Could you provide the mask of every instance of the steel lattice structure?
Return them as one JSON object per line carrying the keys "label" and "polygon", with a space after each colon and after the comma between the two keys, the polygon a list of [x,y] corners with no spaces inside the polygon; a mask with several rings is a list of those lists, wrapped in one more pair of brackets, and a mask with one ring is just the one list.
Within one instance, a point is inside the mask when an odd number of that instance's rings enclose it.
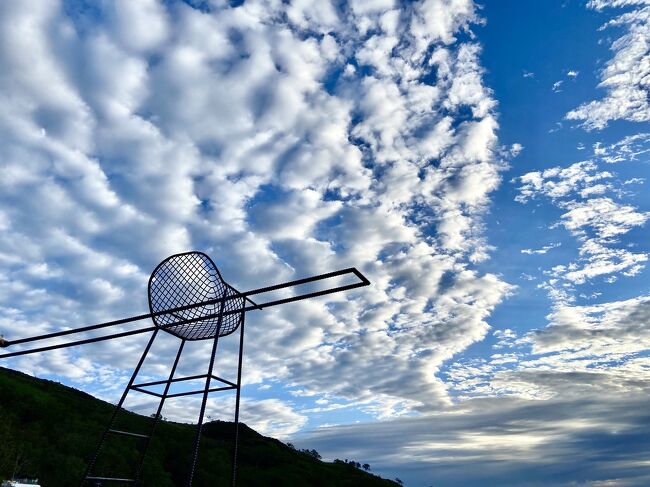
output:
{"label": "steel lattice structure", "polygon": [[[82,487],[91,482],[96,486],[108,483],[125,483],[138,485],[142,482],[141,473],[146,453],[159,421],[165,401],[170,398],[200,394],[202,399],[186,486],[191,487],[195,470],[208,397],[210,393],[232,390],[236,391],[235,412],[235,433],[232,466],[232,486],[236,484],[239,413],[245,315],[247,311],[256,310],[369,285],[369,281],[355,267],[243,292],[240,292],[225,282],[213,261],[205,253],[193,251],[172,255],[160,263],[154,270],[149,280],[148,291],[150,313],[89,326],[9,341],[0,337],[0,344],[2,348],[106,328],[151,318],[154,326],[59,344],[45,346],[2,354],[0,359],[151,332],[149,341],[118,403],[80,482]],[[109,435],[124,435],[137,438],[143,442],[138,462],[134,467],[134,478],[118,478],[93,473],[100,452]],[[178,350],[167,380],[136,383],[136,379],[160,330],[181,339]],[[130,390],[158,397],[159,403],[148,434],[123,431],[113,428]],[[213,339],[212,349],[206,373],[188,377],[174,377],[186,342]],[[219,339],[235,333],[239,329],[239,348],[237,378],[233,381],[214,375],[215,360]],[[356,276],[358,282],[291,296],[258,304],[251,300],[252,296],[330,279],[350,274]],[[205,380],[203,389],[191,391],[172,393],[171,386],[177,382]],[[162,394],[146,388],[163,386]]]}

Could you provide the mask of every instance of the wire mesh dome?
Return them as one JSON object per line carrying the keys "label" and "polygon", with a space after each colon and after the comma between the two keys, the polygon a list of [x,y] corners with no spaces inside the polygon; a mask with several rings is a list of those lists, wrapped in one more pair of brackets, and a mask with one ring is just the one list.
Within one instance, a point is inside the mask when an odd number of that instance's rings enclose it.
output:
{"label": "wire mesh dome", "polygon": [[[207,255],[200,252],[189,252],[171,256],[159,264],[150,277],[148,290],[150,310],[154,313],[212,300],[239,295],[236,290],[224,282],[215,264]],[[237,329],[243,318],[243,311],[220,316],[221,302],[153,316],[155,325],[174,335],[184,339],[197,340],[229,335]],[[224,313],[244,309],[244,297],[226,299],[223,309]],[[192,320],[192,322],[173,325],[186,320]]]}

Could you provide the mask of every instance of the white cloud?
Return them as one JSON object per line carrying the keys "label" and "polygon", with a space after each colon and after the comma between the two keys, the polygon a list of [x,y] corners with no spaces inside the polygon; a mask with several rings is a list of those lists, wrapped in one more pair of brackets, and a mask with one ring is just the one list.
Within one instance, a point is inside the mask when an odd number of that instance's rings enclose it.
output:
{"label": "white cloud", "polygon": [[607,197],[590,198],[585,201],[571,201],[562,207],[567,210],[562,216],[562,225],[575,235],[580,236],[586,236],[586,227],[602,240],[617,236],[629,232],[633,227],[643,225],[650,217],[650,213],[640,213],[632,206],[619,204]]}
{"label": "white cloud", "polygon": [[564,351],[578,351],[585,357],[609,355],[632,355],[650,348],[650,299],[646,295],[631,299],[589,306],[571,306],[565,305],[557,307],[549,317],[550,325],[531,337],[534,354],[542,354]]}
{"label": "white cloud", "polygon": [[467,398],[478,397],[507,396],[539,400],[579,398],[590,397],[602,399],[604,395],[611,397],[614,392],[622,395],[633,394],[650,389],[646,371],[650,363],[646,354],[650,337],[648,326],[648,296],[640,296],[626,300],[579,306],[565,303],[557,303],[548,318],[549,324],[542,329],[534,330],[521,338],[514,340],[510,338],[497,348],[507,348],[530,346],[530,353],[502,354],[493,355],[489,361],[484,359],[454,363],[449,370],[450,384]]}
{"label": "white cloud", "polygon": [[475,11],[476,7],[471,0],[426,0],[415,5],[413,21],[410,30],[416,41],[416,47],[421,50],[428,44],[440,41],[445,44],[451,44],[455,39],[455,33],[468,27],[470,23],[479,21]]}
{"label": "white cloud", "polygon": [[580,260],[576,263],[572,263],[567,266],[557,266],[550,274],[581,285],[588,279],[609,275],[613,278],[618,274],[633,275],[643,268],[643,263],[649,259],[646,253],[635,253],[625,248],[616,248],[620,237],[635,227],[643,226],[650,217],[650,213],[638,212],[634,207],[618,203],[609,198],[596,197],[582,201],[570,201],[560,206],[567,211],[563,214],[559,223],[580,241]]}
{"label": "white cloud", "polygon": [[[506,330],[493,333],[498,340],[495,349],[510,349],[509,353],[494,354],[488,359],[460,360],[447,369],[448,383],[469,405],[473,403],[472,398],[504,396],[551,403],[555,401],[592,399],[603,405],[605,397],[630,396],[650,390],[647,372],[650,361],[646,355],[650,338],[648,323],[649,297],[642,295],[631,299],[580,306],[560,301],[556,302],[552,311],[547,317],[549,323],[546,327],[529,332],[520,338]],[[523,353],[526,347],[530,347],[529,353]]]}
{"label": "white cloud", "polygon": [[646,162],[650,161],[648,154],[650,153],[650,133],[641,133],[628,136],[617,142],[606,146],[601,143],[594,144],[594,154],[600,159],[608,163],[615,163],[629,161],[633,161]]}
{"label": "white cloud", "polygon": [[254,429],[262,434],[276,438],[283,439],[296,432],[302,428],[307,421],[307,417],[296,412],[288,405],[276,399],[266,399],[268,400],[254,401],[250,400],[243,402],[241,407],[242,413],[242,421]]}
{"label": "white cloud", "polygon": [[582,266],[571,264],[567,267],[554,270],[551,275],[559,275],[571,282],[578,284],[583,284],[589,279],[601,276],[608,276],[605,281],[611,283],[617,281],[618,275],[631,276],[638,274],[645,266],[649,256],[644,253],[633,253],[626,249],[612,248],[601,244],[595,239],[585,241],[580,249],[580,254]]}
{"label": "white cloud", "polygon": [[521,252],[522,253],[530,255],[537,254],[545,254],[550,250],[557,247],[561,246],[561,243],[557,242],[559,243],[553,243],[546,246],[544,246],[540,249],[522,249]]}
{"label": "white cloud", "polygon": [[[25,2],[0,5],[0,35],[6,48],[0,52],[0,159],[2,166],[0,206],[1,331],[11,338],[145,311],[147,273],[170,253],[196,248],[211,254],[230,283],[245,288],[353,265],[369,276],[373,286],[326,301],[305,302],[249,316],[245,377],[247,385],[275,379],[307,390],[361,400],[366,411],[377,416],[401,415],[419,406],[448,402],[447,390],[435,375],[443,362],[488,334],[490,313],[512,288],[495,275],[474,270],[473,263],[487,258],[490,248],[484,240],[481,219],[508,158],[522,149],[513,145],[510,156],[498,147],[495,102],[483,82],[479,45],[472,40],[470,25],[480,21],[471,0],[428,0],[402,6],[390,1],[354,2],[345,17],[330,2],[270,2],[251,0],[236,8],[220,2],[205,13],[182,3],[124,2],[97,6],[106,25],[80,11],[68,18],[60,3]],[[108,343],[58,354],[57,372],[113,398],[122,368],[142,349],[143,337],[124,344]],[[152,376],[164,375],[173,345],[165,342],[152,356]],[[269,402],[288,421],[259,427],[284,435],[303,420]],[[204,348],[198,347],[181,368],[187,375],[204,370]],[[234,366],[234,344],[224,339],[220,365]],[[27,370],[45,371],[46,356],[23,362]],[[99,370],[114,370],[112,384]]]}
{"label": "white cloud", "polygon": [[582,161],[565,168],[554,167],[525,174],[518,179],[522,184],[519,189],[519,195],[514,199],[522,204],[537,196],[545,196],[555,200],[572,196],[575,191],[590,193],[596,185],[605,184],[609,190],[611,187],[608,182],[613,176],[610,172],[598,170],[597,164],[592,161]]}
{"label": "white cloud", "polygon": [[315,29],[321,32],[326,33],[335,29],[339,19],[335,9],[329,0],[320,2],[315,2],[312,0],[299,0],[291,3],[287,10],[287,15],[290,21],[302,29]]}
{"label": "white cloud", "polygon": [[512,157],[516,157],[517,156],[523,151],[524,147],[519,143],[513,143],[510,149],[510,153]]}
{"label": "white cloud", "polygon": [[[643,269],[649,257],[645,252],[634,252],[621,241],[632,229],[644,226],[650,217],[650,212],[639,211],[637,207],[616,201],[626,195],[622,188],[626,183],[618,181],[613,173],[602,170],[597,162],[589,160],[573,164],[565,168],[555,167],[525,174],[516,180],[522,182],[515,200],[524,203],[539,197],[546,197],[563,212],[559,220],[550,227],[562,226],[579,241],[579,258],[574,262],[557,265],[544,273],[552,278],[539,286],[546,289],[557,299],[564,301],[573,299],[570,292],[573,287],[601,276],[609,282],[614,282],[619,276],[634,276]],[[643,152],[637,147],[645,141],[644,133],[638,136],[628,137],[607,147],[595,144],[595,157],[606,162],[636,161]],[[523,249],[523,253],[541,253],[530,249]],[[545,246],[541,251],[548,250]]]}
{"label": "white cloud", "polygon": [[650,0],[590,0],[587,4],[588,8],[593,8],[597,10],[601,10],[608,7],[619,7],[650,5]]}
{"label": "white cloud", "polygon": [[626,120],[638,122],[647,122],[650,118],[650,105],[648,101],[648,78],[650,74],[650,54],[648,50],[648,39],[650,39],[650,8],[647,0],[596,0],[588,2],[588,6],[598,10],[608,7],[638,6],[638,8],[620,15],[607,23],[603,28],[614,26],[624,26],[628,31],[610,45],[615,56],[608,62],[602,72],[599,87],[607,90],[604,98],[586,103],[567,113],[566,119],[582,121],[581,125],[588,130],[604,128],[612,120]]}
{"label": "white cloud", "polygon": [[118,0],[113,7],[115,37],[129,49],[137,51],[150,51],[161,46],[169,34],[167,15],[163,6],[158,0],[146,0],[135,2],[124,0]]}
{"label": "white cloud", "polygon": [[507,328],[502,330],[497,330],[493,332],[493,336],[497,338],[498,342],[492,347],[497,349],[502,348],[509,348],[515,345],[515,342],[517,338],[517,333],[511,329]]}
{"label": "white cloud", "polygon": [[[624,236],[646,224],[648,215],[625,200],[616,176],[598,164],[645,158],[645,134],[597,148],[593,160],[522,175],[518,202],[546,197],[564,213],[557,223],[578,241],[578,260],[547,270],[542,285],[555,300],[549,328],[525,335],[506,328],[492,332],[495,352],[488,360],[444,364],[490,334],[492,311],[514,288],[497,275],[480,271],[475,264],[489,256],[481,219],[509,158],[521,152],[522,146],[498,147],[495,100],[483,81],[479,47],[469,28],[480,20],[471,0],[428,0],[402,5],[392,1],[354,2],[342,9],[331,2],[250,0],[237,8],[216,1],[206,13],[186,5],[157,2],[99,4],[109,23],[88,22],[82,11],[69,19],[56,1],[0,4],[0,162],[0,329],[9,339],[146,311],[146,284],[149,271],[169,253],[195,248],[213,255],[227,281],[243,289],[353,265],[367,274],[373,285],[355,292],[248,314],[243,378],[248,390],[273,392],[287,386],[297,395],[289,400],[243,398],[242,420],[265,434],[287,437],[304,428],[310,415],[351,407],[373,418],[402,418],[379,425],[321,428],[324,451],[313,436],[306,445],[327,454],[326,442],[351,440],[349,458],[388,465],[443,466],[446,458],[480,459],[500,486],[498,468],[512,458],[545,472],[538,459],[574,459],[581,432],[614,436],[602,418],[616,418],[619,430],[630,431],[636,419],[622,413],[643,411],[632,392],[646,389],[648,360],[636,352],[646,345],[645,298],[583,306],[573,305],[575,287],[597,277],[609,279],[639,273],[648,256],[625,245]],[[13,360],[8,365],[37,374],[53,373],[108,400],[116,399],[144,345],[146,337]],[[167,335],[155,344],[145,374],[153,380],[166,375],[178,342]],[[204,373],[209,343],[189,344],[178,375]],[[627,404],[570,402],[589,391],[619,390]],[[219,342],[218,366],[225,376],[236,368],[236,343],[228,339]],[[164,414],[176,420],[194,421],[197,401],[171,404]],[[232,396],[210,398],[210,415],[232,411]],[[610,478],[605,468],[585,460],[600,479]],[[318,407],[297,407],[293,401],[312,397]],[[473,401],[476,396],[509,396],[507,400]],[[553,244],[523,252],[537,255],[552,250]],[[144,412],[149,404],[141,399],[131,407]],[[531,403],[510,396],[552,400]],[[526,346],[539,355],[524,356]]]}

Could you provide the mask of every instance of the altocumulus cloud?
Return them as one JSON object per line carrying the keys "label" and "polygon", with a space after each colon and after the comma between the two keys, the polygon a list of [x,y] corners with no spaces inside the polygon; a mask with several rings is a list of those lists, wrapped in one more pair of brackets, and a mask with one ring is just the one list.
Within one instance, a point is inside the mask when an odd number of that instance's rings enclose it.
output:
{"label": "altocumulus cloud", "polygon": [[[146,310],[146,280],[151,269],[170,253],[195,248],[212,254],[227,279],[241,289],[354,264],[372,280],[371,288],[327,301],[305,302],[251,318],[245,378],[249,384],[272,380],[298,385],[305,393],[352,400],[360,409],[378,418],[410,413],[451,402],[445,386],[435,375],[443,362],[487,335],[489,314],[512,288],[496,275],[477,272],[474,264],[486,259],[490,250],[483,238],[481,216],[505,166],[496,136],[495,100],[484,85],[471,25],[481,21],[472,0],[447,0],[352,2],[343,6],[325,1],[291,2],[252,0],[235,7],[218,0],[196,9],[182,2],[3,2],[0,6],[0,164],[0,331],[13,338]],[[53,373],[109,399],[114,398],[143,343],[139,339],[11,361],[12,366],[36,373]],[[292,411],[288,402],[249,400],[251,424],[271,433],[288,434],[303,425],[305,416]],[[160,342],[148,370],[152,377],[164,374],[173,342]],[[201,344],[181,365],[181,373],[197,373],[203,365]],[[264,418],[273,412],[286,419],[270,425]],[[224,368],[234,362],[225,343]]]}

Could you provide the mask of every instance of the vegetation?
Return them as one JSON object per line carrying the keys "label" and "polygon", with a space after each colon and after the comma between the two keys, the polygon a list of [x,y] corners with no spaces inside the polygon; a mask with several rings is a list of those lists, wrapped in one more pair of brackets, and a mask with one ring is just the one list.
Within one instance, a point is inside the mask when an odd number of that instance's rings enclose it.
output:
{"label": "vegetation", "polygon": [[[93,452],[114,407],[75,389],[0,367],[0,479],[14,476],[38,478],[45,487],[54,487],[76,485],[83,474],[88,457]],[[299,451],[277,440],[262,436],[241,423],[240,430],[238,484],[242,486],[396,486],[394,482],[365,472],[352,464],[322,462],[316,450]],[[143,485],[159,487],[184,486],[195,429],[192,425],[161,421],[148,452],[143,470]],[[205,425],[194,483],[196,487],[230,486],[232,443],[234,424],[215,420]],[[103,448],[96,473],[130,477],[132,466],[139,456],[140,439],[111,435]],[[152,418],[124,412],[116,429],[146,433],[151,425]]]}

